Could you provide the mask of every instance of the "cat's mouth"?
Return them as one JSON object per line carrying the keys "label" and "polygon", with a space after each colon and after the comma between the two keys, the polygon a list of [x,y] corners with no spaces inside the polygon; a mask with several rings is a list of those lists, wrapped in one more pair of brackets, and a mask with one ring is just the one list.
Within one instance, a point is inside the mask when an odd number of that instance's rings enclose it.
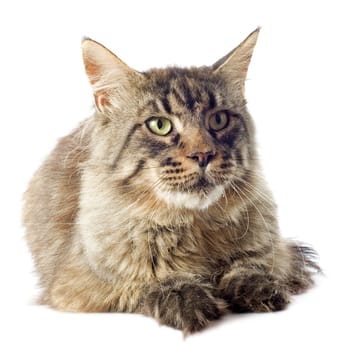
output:
{"label": "cat's mouth", "polygon": [[165,201],[168,205],[180,208],[194,209],[201,210],[206,209],[220,198],[224,192],[224,186],[215,184],[206,177],[202,175],[194,179],[177,184],[166,190],[159,189],[157,193],[160,198]]}
{"label": "cat's mouth", "polygon": [[206,193],[211,191],[212,189],[216,187],[216,185],[210,181],[204,176],[199,176],[197,180],[193,181],[187,182],[179,186],[177,190],[181,190],[185,192],[189,192],[193,193],[200,192]]}

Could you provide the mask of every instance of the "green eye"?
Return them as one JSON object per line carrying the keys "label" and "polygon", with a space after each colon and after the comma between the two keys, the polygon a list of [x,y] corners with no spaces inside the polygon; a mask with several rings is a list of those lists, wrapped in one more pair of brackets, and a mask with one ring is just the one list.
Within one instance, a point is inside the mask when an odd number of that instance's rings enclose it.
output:
{"label": "green eye", "polygon": [[155,134],[161,136],[165,136],[169,134],[171,132],[172,128],[172,124],[170,120],[165,118],[159,117],[151,117],[146,123],[150,131]]}
{"label": "green eye", "polygon": [[226,111],[220,111],[222,112],[218,112],[210,116],[209,121],[209,125],[210,129],[215,131],[219,131],[223,129],[228,125],[229,119],[228,115]]}

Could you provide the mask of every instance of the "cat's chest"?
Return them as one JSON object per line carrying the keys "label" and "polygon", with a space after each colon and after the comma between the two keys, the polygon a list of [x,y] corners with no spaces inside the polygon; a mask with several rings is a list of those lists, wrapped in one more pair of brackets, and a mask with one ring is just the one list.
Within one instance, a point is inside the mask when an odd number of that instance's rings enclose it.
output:
{"label": "cat's chest", "polygon": [[132,235],[132,248],[128,257],[124,255],[124,258],[136,266],[141,264],[143,267],[147,267],[149,274],[157,278],[161,278],[173,273],[179,272],[204,274],[209,273],[213,266],[216,266],[218,260],[222,260],[226,256],[230,255],[230,250],[232,250],[232,235],[226,225],[224,229],[217,229],[195,222],[189,224],[171,225],[151,225],[148,227],[143,227],[135,230]]}
{"label": "cat's chest", "polygon": [[[109,280],[117,280],[122,277],[128,280],[148,280],[154,278],[158,279],[166,276],[173,272],[208,273],[217,261],[228,255],[232,247],[233,228],[223,220],[216,220],[222,215],[215,212],[195,215],[186,211],[177,212],[159,209],[158,211],[150,213],[146,209],[133,212],[133,216],[127,216],[125,210],[114,210],[112,215],[104,215],[102,220],[99,210],[82,204],[80,214],[80,235],[89,264],[98,274]],[[113,206],[105,205],[105,209]]]}
{"label": "cat's chest", "polygon": [[182,224],[176,225],[156,225],[152,224],[147,227],[136,228],[132,234],[133,248],[131,252],[136,264],[141,264],[147,265],[152,274],[158,278],[165,276],[172,272],[188,272],[190,268],[194,272],[201,273],[205,269],[205,265],[203,257],[205,249],[202,233],[199,229],[191,224]]}

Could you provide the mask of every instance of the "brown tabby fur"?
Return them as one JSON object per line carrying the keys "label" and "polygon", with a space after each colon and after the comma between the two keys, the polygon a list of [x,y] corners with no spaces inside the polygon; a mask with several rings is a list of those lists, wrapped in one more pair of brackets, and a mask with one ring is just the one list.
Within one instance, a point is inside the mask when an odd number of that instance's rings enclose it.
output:
{"label": "brown tabby fur", "polygon": [[[28,243],[33,255],[43,291],[42,301],[57,310],[94,312],[103,311],[135,312],[153,316],[162,323],[189,332],[197,331],[230,310],[260,312],[281,310],[289,303],[291,295],[304,291],[312,285],[312,271],[318,268],[312,259],[314,255],[312,250],[282,238],[279,233],[274,202],[260,173],[254,138],[254,127],[243,94],[245,77],[258,35],[257,29],[241,45],[211,67],[154,69],[144,73],[134,71],[101,45],[89,39],[83,42],[83,54],[86,71],[94,90],[96,109],[95,116],[85,121],[72,133],[61,140],[33,178],[25,195],[24,220]],[[164,117],[172,120],[173,130],[168,136],[159,136],[150,132],[145,122],[151,116]],[[221,110],[229,115],[229,125],[217,133],[207,127],[208,118]],[[198,154],[209,154],[207,166],[200,166]]]}

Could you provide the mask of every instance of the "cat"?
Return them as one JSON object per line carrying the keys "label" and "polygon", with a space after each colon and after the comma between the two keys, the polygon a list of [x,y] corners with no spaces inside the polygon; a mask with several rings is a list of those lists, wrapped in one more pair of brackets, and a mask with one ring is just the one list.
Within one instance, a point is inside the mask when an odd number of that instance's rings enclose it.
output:
{"label": "cat", "polygon": [[314,250],[304,245],[281,237],[276,216],[276,205],[261,173],[255,142],[254,124],[248,112],[244,95],[245,79],[259,32],[259,27],[236,48],[213,65],[196,68],[171,67],[138,72],[129,67],[104,46],[88,38],[81,43],[85,69],[94,94],[95,114],[62,139],[33,177],[25,194],[23,219],[27,239],[39,277],[42,290],[41,302],[58,310],[84,312],[132,312],[154,317],[161,323],[181,330],[187,334],[198,331],[227,312],[265,312],[282,310],[289,304],[292,295],[303,292],[313,285],[313,274],[319,270]]}

